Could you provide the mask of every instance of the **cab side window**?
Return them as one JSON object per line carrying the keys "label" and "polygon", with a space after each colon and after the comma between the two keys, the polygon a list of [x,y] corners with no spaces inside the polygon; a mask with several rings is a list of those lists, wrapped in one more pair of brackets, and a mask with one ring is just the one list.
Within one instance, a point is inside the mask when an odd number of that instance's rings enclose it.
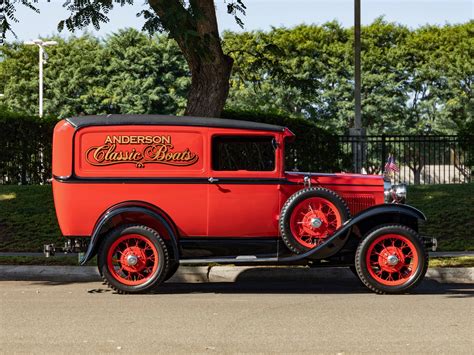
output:
{"label": "cab side window", "polygon": [[235,171],[239,170],[254,171],[275,171],[275,148],[274,137],[270,136],[215,136],[212,141],[212,167],[214,171]]}

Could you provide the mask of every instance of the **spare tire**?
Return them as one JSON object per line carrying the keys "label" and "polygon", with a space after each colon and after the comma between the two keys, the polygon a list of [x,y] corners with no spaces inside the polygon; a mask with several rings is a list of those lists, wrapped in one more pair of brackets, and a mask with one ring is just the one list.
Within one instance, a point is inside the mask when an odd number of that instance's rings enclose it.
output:
{"label": "spare tire", "polygon": [[280,232],[283,240],[287,247],[293,252],[298,254],[306,252],[320,245],[347,221],[350,217],[350,211],[345,202],[339,195],[332,191],[321,187],[310,187],[301,190],[293,194],[285,203],[281,211],[279,223]]}

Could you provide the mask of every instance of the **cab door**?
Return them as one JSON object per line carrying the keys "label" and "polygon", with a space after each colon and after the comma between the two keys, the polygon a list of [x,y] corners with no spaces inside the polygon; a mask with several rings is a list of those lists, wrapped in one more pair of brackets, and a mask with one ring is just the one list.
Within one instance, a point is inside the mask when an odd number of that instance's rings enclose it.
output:
{"label": "cab door", "polygon": [[254,132],[235,130],[227,130],[220,132],[216,130],[210,133],[211,155],[208,197],[208,236],[213,237],[278,237],[278,222],[280,191],[280,154],[278,154],[278,135],[270,132]]}

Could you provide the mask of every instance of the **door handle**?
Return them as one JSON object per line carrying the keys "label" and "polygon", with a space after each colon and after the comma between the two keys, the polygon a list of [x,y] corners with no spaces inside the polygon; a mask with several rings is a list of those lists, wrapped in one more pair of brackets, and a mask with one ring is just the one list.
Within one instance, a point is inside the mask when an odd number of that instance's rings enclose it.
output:
{"label": "door handle", "polygon": [[211,177],[209,178],[208,179],[209,183],[215,183],[219,181],[219,179]]}

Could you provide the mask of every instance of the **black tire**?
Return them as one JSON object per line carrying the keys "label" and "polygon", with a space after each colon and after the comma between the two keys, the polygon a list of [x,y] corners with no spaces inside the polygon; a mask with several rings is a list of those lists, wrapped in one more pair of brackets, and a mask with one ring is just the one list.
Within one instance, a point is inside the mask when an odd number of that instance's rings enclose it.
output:
{"label": "black tire", "polygon": [[348,207],[344,200],[339,195],[332,191],[321,187],[310,187],[298,191],[288,198],[281,211],[279,223],[279,227],[282,239],[287,247],[294,253],[299,254],[306,252],[311,249],[311,248],[301,244],[291,230],[290,222],[292,214],[295,209],[300,203],[309,198],[317,197],[325,199],[334,205],[341,218],[341,225],[350,218],[350,212]]}
{"label": "black tire", "polygon": [[164,279],[164,281],[168,281],[177,271],[179,267],[179,261],[172,261],[169,266],[168,271]]}
{"label": "black tire", "polygon": [[[125,294],[144,293],[149,291],[156,287],[163,282],[168,272],[169,264],[169,254],[165,242],[155,230],[143,225],[125,225],[113,229],[106,237],[99,248],[98,255],[98,267],[104,281],[107,285],[119,293]],[[139,271],[148,276],[143,278],[143,282],[136,284],[131,284],[141,280],[126,280],[122,276],[121,281],[116,269],[110,270],[108,260],[114,260],[109,254],[115,251],[110,249],[115,247],[113,245],[124,246],[119,240],[129,237],[141,238],[138,243],[145,245],[144,251],[152,255],[145,259],[147,263],[151,262],[152,271],[147,273],[151,266],[145,267],[150,264],[143,265],[143,270]],[[126,277],[130,277],[134,272],[120,271]],[[116,261],[121,268],[134,266],[124,265],[120,261]],[[138,256],[138,260],[142,259]]]}
{"label": "black tire", "polygon": [[[425,248],[422,238],[413,230],[403,225],[384,225],[376,228],[369,232],[362,240],[357,249],[355,257],[355,265],[357,273],[362,283],[368,288],[374,292],[380,294],[393,294],[404,293],[416,287],[423,279],[428,267],[428,254]],[[403,262],[401,258],[397,258],[394,262],[398,259],[398,264],[391,266],[387,263],[380,262],[384,257],[384,252],[389,249],[383,249],[385,244],[389,247],[392,242],[401,253],[404,250]],[[375,246],[378,246],[380,255],[370,254],[369,259],[373,266],[367,265],[367,255],[373,247],[375,251]],[[383,271],[385,268],[401,269],[397,271]],[[389,240],[388,235],[394,235],[399,236]]]}

